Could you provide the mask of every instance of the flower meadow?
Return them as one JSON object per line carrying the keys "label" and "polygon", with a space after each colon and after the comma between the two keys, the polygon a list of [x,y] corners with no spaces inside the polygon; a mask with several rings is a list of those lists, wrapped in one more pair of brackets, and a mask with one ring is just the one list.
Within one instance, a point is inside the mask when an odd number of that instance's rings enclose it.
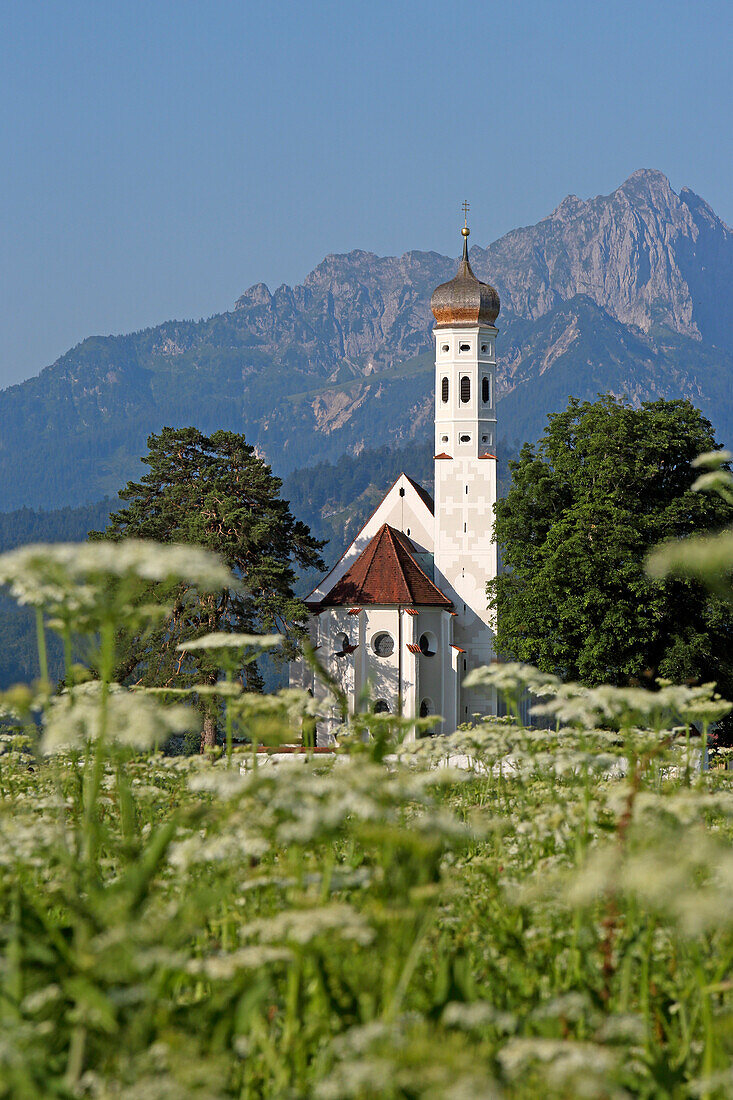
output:
{"label": "flower meadow", "polygon": [[[588,689],[509,663],[471,672],[502,693],[511,716],[529,692],[545,728],[525,728],[511,717],[479,721],[447,737],[407,738],[414,725],[393,715],[360,715],[344,727],[337,751],[276,758],[256,748],[298,741],[320,705],[297,690],[266,696],[245,693],[234,670],[278,638],[219,634],[195,642],[221,653],[220,703],[225,745],[205,754],[169,755],[171,739],[197,735],[196,688],[174,692],[121,686],[113,682],[116,631],[162,613],[138,598],[152,580],[182,580],[202,592],[230,582],[217,558],[194,549],[128,542],[124,546],[32,547],[0,557],[0,580],[37,613],[40,680],[3,693],[0,774],[0,1097],[152,1100],[242,1098],[346,1098],[723,1097],[733,1095],[733,777],[708,742],[713,725],[731,709],[710,685]],[[68,661],[62,689],[51,688],[46,670],[45,635],[50,628],[63,637]],[[710,559],[695,545],[693,567],[673,547],[660,550],[651,570],[687,569],[703,580]],[[84,640],[95,676],[70,658]],[[714,545],[715,569],[719,586],[720,545]]]}

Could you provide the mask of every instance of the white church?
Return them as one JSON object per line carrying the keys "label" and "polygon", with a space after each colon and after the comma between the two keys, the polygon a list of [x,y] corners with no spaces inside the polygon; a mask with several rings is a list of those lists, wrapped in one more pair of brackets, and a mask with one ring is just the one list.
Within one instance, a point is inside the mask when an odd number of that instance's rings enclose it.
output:
{"label": "white church", "polygon": [[[410,718],[438,715],[443,719],[435,731],[448,733],[475,714],[495,713],[495,701],[490,692],[465,689],[462,682],[468,671],[495,658],[493,612],[487,608],[486,583],[498,573],[497,547],[492,538],[497,485],[495,379],[495,345],[500,304],[496,289],[477,280],[468,260],[468,227],[463,225],[463,255],[455,278],[435,288],[430,305],[435,318],[435,456],[434,497],[405,474],[400,476],[343,555],[306,600],[311,613],[310,637],[319,659],[345,690],[351,713],[367,705],[377,712],[394,712]],[[291,684],[310,689],[316,697],[325,695],[324,688],[303,661],[291,665]],[[335,711],[318,724],[318,744],[328,743],[342,719]]]}

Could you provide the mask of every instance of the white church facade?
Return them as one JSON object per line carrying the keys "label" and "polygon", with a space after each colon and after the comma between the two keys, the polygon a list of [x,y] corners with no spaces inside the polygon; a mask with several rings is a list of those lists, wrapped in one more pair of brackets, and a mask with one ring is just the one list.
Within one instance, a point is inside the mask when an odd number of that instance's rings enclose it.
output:
{"label": "white church facade", "polygon": [[[311,613],[310,636],[318,658],[343,687],[352,713],[364,708],[399,713],[406,717],[442,716],[436,731],[448,733],[475,714],[495,713],[496,703],[490,692],[464,689],[463,680],[468,670],[489,663],[495,656],[493,612],[487,608],[486,583],[497,575],[497,548],[492,539],[497,489],[495,351],[500,303],[496,290],[476,279],[468,259],[468,228],[463,226],[463,256],[455,278],[437,287],[430,302],[435,319],[435,469],[434,497],[403,473],[342,556],[306,600]],[[303,661],[291,665],[291,684],[310,689],[317,697],[327,692]],[[342,721],[340,712],[325,715],[318,727],[319,744],[328,741]]]}

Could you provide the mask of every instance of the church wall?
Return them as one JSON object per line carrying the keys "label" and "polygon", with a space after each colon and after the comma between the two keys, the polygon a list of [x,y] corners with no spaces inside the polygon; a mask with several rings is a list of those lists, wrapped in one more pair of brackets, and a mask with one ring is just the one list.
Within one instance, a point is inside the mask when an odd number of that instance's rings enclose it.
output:
{"label": "church wall", "polygon": [[[350,713],[367,708],[374,709],[376,703],[385,703],[391,713],[397,713],[400,672],[402,687],[402,714],[407,717],[416,716],[419,706],[416,696],[418,665],[416,656],[407,647],[416,642],[416,618],[403,609],[369,606],[352,615],[347,608],[327,608],[314,618],[313,642],[317,645],[317,656],[347,695]],[[311,687],[317,697],[325,698],[329,691],[308,672],[303,676],[304,662],[294,662],[291,668],[291,686]],[[333,736],[341,722],[341,716],[337,708],[333,708],[318,725],[319,743],[324,743]],[[388,634],[392,642],[392,652],[381,657],[375,650],[376,638]],[[351,646],[356,646],[353,652],[339,656],[343,649],[343,635]],[[399,647],[401,637],[401,662]]]}
{"label": "church wall", "polygon": [[[365,618],[366,658],[366,674],[369,684],[372,703],[385,702],[392,713],[396,713],[398,706],[398,685],[401,665],[402,681],[402,701],[403,713],[411,717],[415,712],[414,700],[416,673],[414,657],[406,647],[412,641],[414,626],[412,619],[405,611],[393,607],[387,608],[370,607],[363,612]],[[394,647],[390,656],[382,657],[375,652],[375,643],[379,635],[385,633],[391,637]],[[401,638],[401,660],[399,650]]]}
{"label": "church wall", "polygon": [[[419,645],[422,635],[428,635],[428,639],[434,643],[435,651],[433,655],[426,655],[422,652],[416,655],[417,673],[416,711],[419,717],[421,705],[427,700],[429,704],[428,714],[441,716],[449,722],[451,717],[450,664],[450,614],[442,609],[420,609],[419,614],[416,618],[415,641]],[[443,732],[442,726],[434,727]]]}

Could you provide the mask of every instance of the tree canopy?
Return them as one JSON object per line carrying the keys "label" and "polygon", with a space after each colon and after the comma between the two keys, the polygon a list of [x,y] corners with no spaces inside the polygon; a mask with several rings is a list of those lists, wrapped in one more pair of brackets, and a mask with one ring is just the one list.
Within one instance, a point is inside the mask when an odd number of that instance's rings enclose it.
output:
{"label": "tree canopy", "polygon": [[[178,651],[178,645],[212,632],[236,633],[279,632],[291,639],[300,635],[308,615],[304,603],[294,596],[295,568],[322,569],[321,543],[312,537],[306,525],[295,519],[280,493],[282,483],[240,434],[220,430],[207,437],[194,427],[177,429],[166,428],[148,438],[149,452],[142,460],[150,469],[138,482],[128,482],[118,495],[127,505],[112,515],[104,532],[90,532],[90,538],[121,539],[132,537],[167,543],[194,543],[217,552],[242,584],[242,590],[227,589],[214,594],[200,594],[181,584],[166,592],[159,587],[149,595],[166,603],[171,611],[152,629],[120,639],[118,679],[154,686],[180,687],[214,683],[219,671],[215,654],[206,650]],[[242,669],[243,680],[250,689],[258,689],[262,683],[255,664]],[[212,706],[203,700],[208,741],[212,741]]]}
{"label": "tree canopy", "polygon": [[504,569],[488,587],[490,601],[498,614],[497,649],[549,672],[588,683],[653,683],[658,676],[681,682],[716,680],[724,696],[733,692],[733,622],[730,609],[689,580],[651,581],[643,564],[650,549],[663,540],[718,529],[733,519],[732,507],[718,497],[690,490],[697,475],[690,464],[697,455],[717,448],[711,423],[688,401],[654,401],[636,407],[607,394],[592,403],[571,399],[566,410],[550,417],[544,435],[536,446],[524,445],[518,460],[510,463],[511,486],[505,498],[496,502],[496,534]]}

